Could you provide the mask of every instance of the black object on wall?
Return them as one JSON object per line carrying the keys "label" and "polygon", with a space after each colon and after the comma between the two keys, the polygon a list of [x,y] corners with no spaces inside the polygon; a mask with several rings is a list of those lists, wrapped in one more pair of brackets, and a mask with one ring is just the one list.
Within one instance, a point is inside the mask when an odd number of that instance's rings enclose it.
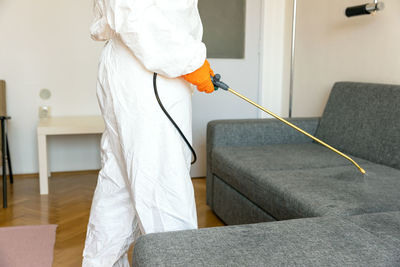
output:
{"label": "black object on wall", "polygon": [[345,12],[346,16],[349,17],[364,15],[367,15],[376,13],[376,12],[384,9],[384,4],[383,2],[379,2],[376,0],[374,1],[376,2],[367,4],[350,7],[347,8]]}

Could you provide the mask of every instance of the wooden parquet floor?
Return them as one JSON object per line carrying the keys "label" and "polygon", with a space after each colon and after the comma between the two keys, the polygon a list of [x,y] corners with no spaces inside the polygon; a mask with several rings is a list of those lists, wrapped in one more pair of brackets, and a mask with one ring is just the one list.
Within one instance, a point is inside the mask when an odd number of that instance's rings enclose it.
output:
{"label": "wooden parquet floor", "polygon": [[[14,185],[9,186],[9,207],[6,209],[0,209],[0,227],[8,226],[27,225],[54,224],[58,224],[53,267],[68,266],[74,267],[81,266],[81,258],[86,232],[92,198],[96,184],[97,178],[97,171],[55,174],[49,180],[49,186],[50,194],[46,196],[39,196],[39,184],[37,176],[20,176],[15,178]],[[192,180],[195,190],[198,218],[199,228],[219,226],[224,225],[214,214],[206,204],[205,178],[197,178]]]}

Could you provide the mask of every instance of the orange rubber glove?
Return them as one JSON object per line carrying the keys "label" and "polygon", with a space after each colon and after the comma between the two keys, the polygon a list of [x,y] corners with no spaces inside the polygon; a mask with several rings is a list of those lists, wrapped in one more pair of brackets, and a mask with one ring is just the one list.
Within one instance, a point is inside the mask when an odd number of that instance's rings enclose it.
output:
{"label": "orange rubber glove", "polygon": [[211,79],[210,75],[213,76],[215,75],[213,71],[210,66],[209,62],[206,59],[205,62],[202,67],[191,73],[182,76],[185,80],[197,86],[197,89],[201,92],[212,93],[214,90],[214,86]]}

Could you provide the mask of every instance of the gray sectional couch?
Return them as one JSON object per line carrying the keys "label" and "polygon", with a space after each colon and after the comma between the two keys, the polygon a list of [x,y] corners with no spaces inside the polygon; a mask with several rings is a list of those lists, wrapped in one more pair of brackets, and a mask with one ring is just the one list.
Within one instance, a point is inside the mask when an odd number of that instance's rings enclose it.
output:
{"label": "gray sectional couch", "polygon": [[391,85],[342,82],[335,84],[322,117],[318,118],[297,118],[290,121],[349,155],[361,165],[368,173],[364,176],[345,159],[276,120],[231,120],[210,122],[207,131],[207,203],[226,224],[234,226],[146,235],[139,239],[134,249],[134,266],[269,266],[286,265],[321,266],[400,266],[400,86]]}
{"label": "gray sectional couch", "polygon": [[278,222],[250,224],[244,225],[210,228],[145,235],[140,238],[135,246],[133,258],[134,266],[252,266],[256,267],[263,266],[400,266],[400,212],[339,217],[334,219],[327,217],[300,219]]}

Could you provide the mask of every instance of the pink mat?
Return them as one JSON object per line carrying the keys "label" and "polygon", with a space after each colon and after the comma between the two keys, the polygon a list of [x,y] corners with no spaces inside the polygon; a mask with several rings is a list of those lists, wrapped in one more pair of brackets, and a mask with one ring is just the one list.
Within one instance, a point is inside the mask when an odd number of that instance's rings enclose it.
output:
{"label": "pink mat", "polygon": [[39,226],[28,226],[6,227],[0,228],[0,266],[15,267],[35,267],[39,266],[44,267],[52,267],[53,255],[57,225],[41,225]]}

